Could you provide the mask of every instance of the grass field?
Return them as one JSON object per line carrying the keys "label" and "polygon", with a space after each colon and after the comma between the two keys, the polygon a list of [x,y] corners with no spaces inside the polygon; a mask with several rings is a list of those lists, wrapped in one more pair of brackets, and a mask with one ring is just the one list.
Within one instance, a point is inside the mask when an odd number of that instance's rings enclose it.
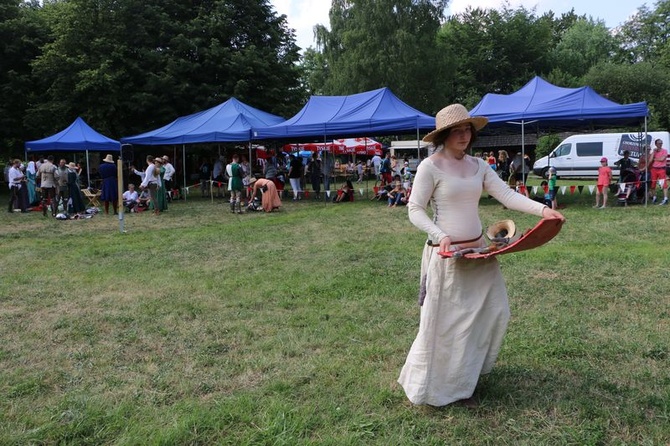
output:
{"label": "grass field", "polygon": [[[495,371],[481,380],[476,393],[481,404],[478,409],[413,407],[395,382],[418,327],[417,295],[420,253],[426,237],[409,223],[405,209],[389,209],[383,204],[366,200],[337,205],[309,200],[287,202],[280,213],[229,214],[226,203],[195,198],[173,204],[165,215],[126,214],[124,235],[115,216],[98,215],[89,220],[59,221],[39,215],[0,213],[0,445],[138,445],[142,444],[318,445],[666,445],[670,440],[670,208],[634,206],[593,210],[593,196],[578,194],[560,197],[568,221],[557,238],[542,248],[501,257],[513,316]],[[494,200],[483,198],[480,213],[484,224],[511,217],[522,228],[532,227],[537,218],[504,210]]]}

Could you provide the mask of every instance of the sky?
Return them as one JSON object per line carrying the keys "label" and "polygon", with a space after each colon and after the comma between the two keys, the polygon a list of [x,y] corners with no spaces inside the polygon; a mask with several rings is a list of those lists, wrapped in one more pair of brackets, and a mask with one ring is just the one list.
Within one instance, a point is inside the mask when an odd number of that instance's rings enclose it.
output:
{"label": "sky", "polygon": [[[614,28],[626,21],[638,8],[646,3],[649,8],[653,9],[654,1],[634,0],[509,0],[510,7],[515,9],[521,5],[530,10],[535,7],[535,12],[539,15],[551,10],[558,16],[562,13],[568,12],[573,8],[578,15],[586,15],[598,19],[604,20],[607,27]],[[319,23],[329,28],[329,21],[328,14],[331,2],[327,0],[270,0],[278,14],[286,14],[289,26],[296,30],[296,43],[303,49],[316,46],[313,34],[313,26]],[[474,7],[499,9],[505,0],[451,0],[446,12],[446,16],[464,12],[468,6]]]}

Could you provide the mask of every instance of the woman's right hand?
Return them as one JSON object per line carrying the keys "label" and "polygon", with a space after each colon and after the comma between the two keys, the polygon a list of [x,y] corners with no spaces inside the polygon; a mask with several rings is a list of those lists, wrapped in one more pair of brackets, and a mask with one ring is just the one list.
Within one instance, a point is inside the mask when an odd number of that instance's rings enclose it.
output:
{"label": "woman's right hand", "polygon": [[452,242],[449,236],[446,236],[439,240],[439,251],[442,252],[448,252]]}

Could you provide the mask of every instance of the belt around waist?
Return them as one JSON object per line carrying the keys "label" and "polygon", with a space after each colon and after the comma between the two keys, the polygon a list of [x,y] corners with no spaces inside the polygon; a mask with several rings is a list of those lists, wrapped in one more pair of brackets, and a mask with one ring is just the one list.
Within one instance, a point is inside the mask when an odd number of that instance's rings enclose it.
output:
{"label": "belt around waist", "polygon": [[[478,240],[482,237],[483,233],[483,230],[478,237],[466,240],[452,241],[451,243],[452,245],[469,243],[474,242]],[[436,243],[429,239],[426,243],[427,245],[436,248],[434,247],[439,247],[439,243],[440,242]]]}

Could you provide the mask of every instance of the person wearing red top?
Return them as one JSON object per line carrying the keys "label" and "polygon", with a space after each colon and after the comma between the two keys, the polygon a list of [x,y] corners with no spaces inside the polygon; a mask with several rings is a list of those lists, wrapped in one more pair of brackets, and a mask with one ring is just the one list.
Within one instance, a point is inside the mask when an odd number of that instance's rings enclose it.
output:
{"label": "person wearing red top", "polygon": [[[607,199],[607,191],[611,182],[612,174],[612,169],[607,165],[608,161],[606,157],[600,159],[601,166],[598,170],[597,190],[596,195],[596,203],[594,208],[598,208],[602,209],[606,207]],[[602,196],[602,206],[599,205],[601,194]]]}
{"label": "person wearing red top", "polygon": [[663,143],[661,139],[655,139],[655,147],[650,157],[651,166],[651,177],[652,201],[656,203],[656,186],[661,181],[664,199],[659,205],[668,205],[668,183],[666,177],[666,164],[668,157],[668,151],[662,147]]}

